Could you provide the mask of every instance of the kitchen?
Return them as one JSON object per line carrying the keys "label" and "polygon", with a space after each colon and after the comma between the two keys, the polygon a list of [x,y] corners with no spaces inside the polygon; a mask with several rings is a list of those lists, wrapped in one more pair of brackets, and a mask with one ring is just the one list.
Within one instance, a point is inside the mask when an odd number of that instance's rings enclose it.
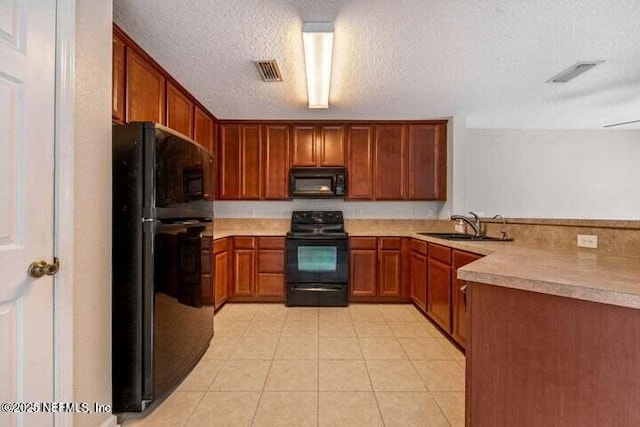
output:
{"label": "kitchen", "polygon": [[[557,59],[532,83],[538,92],[553,91],[543,81],[578,60],[604,59],[609,60],[575,81],[587,87],[566,90],[541,107],[511,99],[525,96],[507,82],[502,87],[490,76],[506,64],[490,60],[492,47],[465,54],[466,61],[477,60],[481,51],[491,66],[483,70],[460,61],[459,69],[474,71],[479,74],[458,76],[457,83],[471,80],[477,84],[456,85],[437,82],[432,94],[416,90],[401,101],[381,90],[357,87],[357,93],[380,93],[383,98],[370,101],[376,110],[384,106],[393,112],[348,114],[342,111],[338,100],[326,111],[307,111],[305,98],[286,105],[298,112],[272,116],[260,111],[255,94],[262,90],[250,60],[262,59],[263,51],[248,55],[245,76],[251,75],[252,89],[244,91],[240,82],[226,81],[221,77],[228,74],[240,77],[240,73],[217,71],[218,78],[205,72],[192,84],[182,77],[189,74],[170,67],[170,58],[184,58],[169,49],[164,30],[153,32],[153,23],[145,23],[137,33],[125,24],[126,13],[116,4],[115,21],[169,71],[219,118],[254,120],[328,121],[365,120],[377,117],[386,120],[447,120],[447,201],[330,201],[215,201],[217,229],[247,229],[248,223],[261,230],[268,227],[286,234],[293,210],[343,210],[346,229],[354,237],[378,237],[377,233],[389,232],[405,239],[404,231],[453,231],[454,224],[447,220],[451,214],[481,211],[488,217],[502,213],[507,219],[507,233],[514,241],[576,251],[576,235],[598,236],[598,249],[587,253],[638,256],[637,198],[633,182],[637,182],[637,130],[603,131],[602,125],[633,120],[633,80],[623,73],[608,81],[612,88],[595,78],[616,62],[609,57],[627,58],[627,43],[632,46],[634,30],[620,17],[637,15],[634,5],[622,2],[610,11],[596,7],[586,12],[567,5],[558,13],[527,10],[532,19],[523,23],[519,7],[506,2],[487,8],[507,33],[519,35],[513,45],[487,44],[507,51],[519,45],[525,57],[537,38],[528,35],[541,32],[564,39],[554,31],[561,24],[548,16],[563,16],[577,26],[581,22],[596,22],[600,33],[606,28],[619,51],[601,47],[607,37],[582,35],[593,43],[591,47]],[[92,286],[76,286],[74,333],[73,394],[88,400],[110,401],[110,331],[105,325],[110,324],[110,279],[107,275],[111,236],[109,216],[94,212],[110,212],[110,162],[110,131],[111,77],[104,70],[111,69],[111,4],[92,6],[77,1],[76,139],[75,196],[77,246],[72,264],[77,284],[91,279]],[[460,18],[464,28],[479,28],[479,7],[466,15],[457,9],[440,15],[442,24],[452,25],[452,15]],[[631,114],[615,107],[583,109],[593,98],[585,93],[620,102]],[[215,88],[213,98],[222,99],[225,86],[234,89],[236,100],[226,104],[204,98],[209,85]],[[335,74],[332,88],[346,88],[365,78]],[[104,422],[104,415],[75,415],[77,425],[98,425]],[[295,18],[297,29],[291,44],[298,45],[300,24],[307,19],[333,20],[334,16],[307,17],[302,14]],[[155,7],[130,13],[135,21],[146,13],[157,19],[161,8]],[[347,3],[337,16],[348,16],[366,5]],[[500,236],[501,221],[486,221],[489,235]],[[471,43],[474,37],[464,33],[460,40],[449,40],[440,47]],[[463,88],[471,103],[457,110],[460,99],[454,97]],[[399,43],[398,57],[410,57],[411,43]],[[458,69],[447,55],[439,54],[444,70]],[[414,12],[428,23],[424,28],[441,28],[417,8]],[[295,76],[304,76],[301,51],[297,60]],[[217,43],[196,43],[224,51],[222,36]],[[366,36],[381,46],[380,34],[373,30]],[[425,81],[406,79],[413,88],[421,87]],[[267,92],[262,97],[271,106],[274,94]],[[215,11],[188,14],[211,18]],[[222,16],[229,16],[225,5],[216,5]],[[377,19],[372,26],[382,31],[385,23]],[[485,97],[489,91],[499,93],[500,99]],[[407,90],[395,87],[392,94],[407,94]],[[513,218],[530,218],[529,223],[515,222]],[[363,54],[372,54],[371,48],[360,46]],[[604,223],[589,222],[598,219],[611,220]],[[564,101],[572,108],[559,109]],[[550,225],[549,218],[563,219]],[[530,75],[520,68],[517,75]],[[303,77],[301,94],[306,97]],[[478,37],[478,45],[489,41]],[[439,87],[446,96],[437,97]],[[254,22],[245,16],[241,22]]]}

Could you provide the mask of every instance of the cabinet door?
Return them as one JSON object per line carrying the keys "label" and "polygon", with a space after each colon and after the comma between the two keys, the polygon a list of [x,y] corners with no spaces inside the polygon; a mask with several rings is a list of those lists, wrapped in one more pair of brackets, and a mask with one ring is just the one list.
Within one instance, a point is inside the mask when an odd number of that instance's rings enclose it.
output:
{"label": "cabinet door", "polygon": [[457,250],[453,250],[452,279],[451,277],[452,289],[452,333],[453,337],[461,346],[465,347],[467,335],[466,330],[466,294],[460,289],[466,285],[466,281],[457,278],[457,270],[461,267],[482,258],[480,255]]}
{"label": "cabinet door", "polygon": [[217,154],[215,154],[213,145],[214,133],[214,123],[212,118],[208,114],[198,107],[194,107],[194,124],[193,139],[211,153],[217,158]]}
{"label": "cabinet door", "polygon": [[261,187],[262,163],[261,159],[262,147],[262,140],[259,125],[243,125],[242,130],[241,174],[241,192],[240,197],[243,199],[260,199],[262,190]]}
{"label": "cabinet door", "polygon": [[[229,278],[229,263],[228,240],[224,238],[222,242],[214,241],[214,272],[215,294],[215,307],[216,309],[222,305],[226,301],[228,296]],[[223,249],[216,251],[216,246],[221,246]]]}
{"label": "cabinet door", "polygon": [[380,200],[400,200],[404,198],[405,178],[404,155],[406,138],[405,134],[406,126],[402,125],[381,125],[375,127],[374,175],[374,198]]}
{"label": "cabinet door", "polygon": [[320,129],[320,141],[318,145],[319,152],[319,162],[318,166],[345,166],[345,160],[344,126],[322,126]]}
{"label": "cabinet door", "polygon": [[127,65],[126,70],[126,122],[139,121],[149,121],[164,124],[165,120],[164,110],[165,106],[165,80],[161,72],[148,63],[133,50],[127,47],[126,52]]}
{"label": "cabinet door", "polygon": [[264,125],[264,191],[263,193],[264,199],[273,199],[277,200],[288,199],[289,152],[290,148],[289,135],[289,127],[286,125]]}
{"label": "cabinet door", "polygon": [[240,125],[221,125],[221,137],[219,151],[219,199],[240,199],[240,156],[241,140]]}
{"label": "cabinet door", "polygon": [[402,279],[401,262],[401,250],[381,250],[379,254],[379,278],[378,282],[379,286],[379,296],[384,297],[401,297],[401,283]]}
{"label": "cabinet door", "polygon": [[350,294],[353,296],[367,296],[372,297],[377,296],[377,250],[373,249],[350,249]]}
{"label": "cabinet door", "polygon": [[350,126],[347,130],[347,160],[348,182],[347,194],[349,199],[360,199],[369,200],[373,199],[373,155],[374,151],[373,130],[372,126]]}
{"label": "cabinet door", "polygon": [[446,166],[447,161],[446,152],[446,125],[437,125],[421,124],[409,126],[408,153],[408,190],[407,198],[413,200],[446,200]]}
{"label": "cabinet door", "polygon": [[193,104],[186,94],[169,82],[167,84],[167,115],[166,122],[168,127],[192,139],[193,137],[193,124],[194,106]]}
{"label": "cabinet door", "polygon": [[292,144],[292,166],[305,166],[309,167],[316,166],[316,142],[317,134],[315,126],[305,126],[297,125],[292,128],[293,137]]}
{"label": "cabinet door", "polygon": [[112,43],[113,47],[112,80],[112,117],[117,121],[123,123],[125,119],[125,66],[126,52],[125,43],[118,36],[114,34]]}
{"label": "cabinet door", "polygon": [[451,267],[448,265],[429,257],[428,262],[427,297],[427,314],[446,331],[451,333],[451,282]]}
{"label": "cabinet door", "polygon": [[255,271],[255,251],[252,249],[234,249],[233,260],[233,296],[253,296],[254,291]]}
{"label": "cabinet door", "polygon": [[412,250],[411,255],[410,267],[411,271],[410,275],[411,291],[411,298],[416,305],[424,311],[426,311],[426,307],[427,297],[426,293],[427,281],[427,256]]}

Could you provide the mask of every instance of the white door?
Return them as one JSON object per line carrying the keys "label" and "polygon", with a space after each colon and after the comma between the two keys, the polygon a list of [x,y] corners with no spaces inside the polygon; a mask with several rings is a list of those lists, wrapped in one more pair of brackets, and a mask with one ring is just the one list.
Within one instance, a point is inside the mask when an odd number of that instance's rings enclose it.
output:
{"label": "white door", "polygon": [[[32,261],[41,259],[49,262],[53,260],[54,95],[55,75],[55,1],[21,0],[0,0],[0,402],[47,402],[53,400],[53,278],[46,275],[38,279],[29,277],[27,270]],[[32,414],[4,411],[30,409],[26,407],[10,407],[4,406],[0,412],[0,426],[53,426],[53,414],[42,413]]]}

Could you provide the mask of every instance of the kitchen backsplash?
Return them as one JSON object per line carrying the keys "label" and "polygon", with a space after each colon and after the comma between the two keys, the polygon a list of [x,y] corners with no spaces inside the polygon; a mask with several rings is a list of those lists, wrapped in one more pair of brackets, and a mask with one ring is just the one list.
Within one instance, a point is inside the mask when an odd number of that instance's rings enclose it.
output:
{"label": "kitchen backsplash", "polygon": [[407,201],[365,202],[346,201],[333,199],[298,199],[290,201],[275,201],[271,202],[261,201],[215,201],[214,206],[216,218],[290,218],[293,210],[342,210],[345,218],[385,219],[427,219],[448,218],[449,212],[443,212],[444,202],[411,202]]}
{"label": "kitchen backsplash", "polygon": [[[598,235],[598,249],[579,249],[586,252],[610,253],[625,256],[640,257],[640,227],[637,223],[622,224],[618,222],[612,224],[607,221],[602,221],[601,227],[598,221],[592,221],[588,224],[577,223],[568,226],[565,220],[560,224],[555,224],[550,220],[534,220],[538,223],[509,223],[507,218],[506,230],[508,236],[514,238],[514,243],[540,247],[562,249],[577,249],[577,234]],[[345,227],[347,231],[360,233],[369,231],[373,233],[386,232],[447,231],[453,231],[455,222],[447,220],[395,219],[362,219],[346,218]],[[218,216],[214,224],[215,229],[222,230],[268,230],[283,234],[290,229],[290,218],[222,218]],[[499,237],[503,227],[501,223],[487,222],[483,228],[487,235]]]}

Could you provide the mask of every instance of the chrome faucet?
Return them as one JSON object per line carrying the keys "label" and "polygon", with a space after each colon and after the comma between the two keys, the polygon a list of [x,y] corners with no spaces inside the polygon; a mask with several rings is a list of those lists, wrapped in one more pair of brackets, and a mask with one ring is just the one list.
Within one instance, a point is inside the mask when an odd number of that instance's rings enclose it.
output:
{"label": "chrome faucet", "polygon": [[473,218],[471,218],[461,215],[453,215],[449,218],[452,220],[460,220],[466,223],[472,228],[474,232],[474,236],[477,237],[481,236],[481,230],[482,232],[481,226],[482,226],[480,217],[473,212],[469,212]]}
{"label": "chrome faucet", "polygon": [[491,218],[494,219],[500,219],[502,222],[502,228],[500,232],[502,236],[501,235],[502,240],[507,240],[506,220],[505,219],[502,215],[498,214],[495,215]]}

